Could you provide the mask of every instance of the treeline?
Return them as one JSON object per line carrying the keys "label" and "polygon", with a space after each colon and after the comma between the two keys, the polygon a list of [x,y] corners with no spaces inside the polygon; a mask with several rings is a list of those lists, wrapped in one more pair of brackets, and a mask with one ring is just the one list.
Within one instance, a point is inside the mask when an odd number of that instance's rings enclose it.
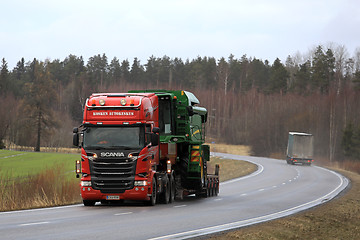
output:
{"label": "treeline", "polygon": [[[123,92],[133,89],[185,89],[194,92],[209,112],[207,131],[208,137],[224,142],[251,145],[255,155],[268,155],[274,152],[285,153],[288,131],[301,131],[314,133],[316,141],[316,153],[333,159],[342,159],[346,156],[353,158],[358,155],[347,152],[356,151],[357,137],[356,130],[360,123],[359,95],[360,85],[360,48],[350,57],[344,46],[334,46],[326,47],[319,45],[312,51],[306,54],[289,55],[284,64],[277,58],[273,63],[245,55],[238,59],[231,55],[227,58],[199,57],[191,60],[164,56],[160,58],[151,56],[144,65],[136,57],[132,61],[115,58],[109,60],[105,54],[90,57],[86,63],[81,56],[70,55],[63,60],[42,60],[35,59],[28,61],[21,59],[11,71],[6,60],[2,59],[0,69],[0,92],[1,100],[0,141],[3,146],[11,144],[33,146],[39,151],[40,146],[66,147],[71,146],[71,127],[81,124],[82,110],[85,99],[93,92]],[[352,141],[346,140],[345,128],[349,131],[349,123],[353,126]]]}

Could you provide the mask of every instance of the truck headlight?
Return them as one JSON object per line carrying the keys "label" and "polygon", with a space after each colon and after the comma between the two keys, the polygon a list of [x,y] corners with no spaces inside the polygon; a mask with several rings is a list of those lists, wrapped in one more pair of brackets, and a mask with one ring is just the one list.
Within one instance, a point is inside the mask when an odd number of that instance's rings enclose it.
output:
{"label": "truck headlight", "polygon": [[138,158],[138,154],[140,153],[129,153],[128,156],[129,159],[133,161],[137,160]]}
{"label": "truck headlight", "polygon": [[144,181],[135,181],[134,186],[147,186],[147,181],[143,180]]}
{"label": "truck headlight", "polygon": [[81,181],[81,186],[86,187],[90,187],[91,185],[91,181]]}

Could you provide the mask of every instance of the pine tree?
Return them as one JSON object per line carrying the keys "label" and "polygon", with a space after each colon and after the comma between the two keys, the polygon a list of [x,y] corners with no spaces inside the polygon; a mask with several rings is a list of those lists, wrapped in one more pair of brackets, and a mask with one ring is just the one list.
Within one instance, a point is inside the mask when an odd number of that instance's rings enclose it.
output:
{"label": "pine tree", "polygon": [[282,63],[281,63],[279,59],[277,58],[274,62],[270,70],[270,78],[268,92],[271,93],[286,93],[287,89],[287,83],[289,78],[289,74]]}
{"label": "pine tree", "polygon": [[313,58],[312,65],[312,85],[314,89],[319,89],[320,93],[325,94],[329,93],[329,88],[331,83],[334,79],[335,59],[333,53],[329,48],[325,54],[322,47],[323,46],[318,46]]}
{"label": "pine tree", "polygon": [[308,89],[311,79],[311,66],[310,61],[308,61],[303,64],[300,65],[300,69],[295,73],[295,77],[294,90],[296,93],[302,94],[304,95],[308,93]]}
{"label": "pine tree", "polygon": [[32,128],[36,130],[36,138],[35,151],[40,151],[41,137],[42,139],[43,134],[47,132],[56,125],[56,121],[54,117],[52,108],[57,99],[57,94],[54,88],[54,83],[51,76],[49,70],[43,62],[38,62],[35,58],[31,65],[33,68],[34,79],[30,82],[26,84],[26,94],[24,103],[23,107],[24,115],[28,117],[29,121],[28,122]]}
{"label": "pine tree", "polygon": [[133,63],[130,72],[130,81],[134,83],[137,83],[144,84],[145,80],[144,77],[144,69],[142,65],[140,64],[140,60],[137,60],[139,59],[135,57],[133,61]]}
{"label": "pine tree", "polygon": [[96,89],[102,89],[107,87],[108,79],[107,75],[108,69],[108,63],[107,58],[105,54],[101,55],[99,54],[92,57],[90,57],[87,66],[87,71],[89,75],[90,84]]}
{"label": "pine tree", "polygon": [[8,65],[4,57],[1,62],[0,79],[0,94],[2,94],[7,95],[9,86],[9,74]]}
{"label": "pine tree", "polygon": [[115,56],[111,61],[111,62],[109,66],[109,82],[111,83],[115,83],[120,84],[121,82],[121,77],[122,73],[121,72],[121,68],[119,60]]}

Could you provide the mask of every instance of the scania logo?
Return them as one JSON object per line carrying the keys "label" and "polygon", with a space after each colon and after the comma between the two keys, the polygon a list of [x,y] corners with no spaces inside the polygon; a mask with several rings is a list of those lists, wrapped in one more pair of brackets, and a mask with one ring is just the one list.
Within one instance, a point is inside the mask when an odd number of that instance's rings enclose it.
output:
{"label": "scania logo", "polygon": [[123,157],[125,156],[123,152],[101,152],[101,157]]}

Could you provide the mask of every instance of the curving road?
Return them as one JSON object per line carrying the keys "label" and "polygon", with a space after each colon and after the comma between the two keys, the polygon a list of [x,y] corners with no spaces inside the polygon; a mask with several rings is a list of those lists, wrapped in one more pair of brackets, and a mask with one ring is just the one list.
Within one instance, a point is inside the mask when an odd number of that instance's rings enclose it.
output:
{"label": "curving road", "polygon": [[0,239],[145,239],[186,239],[266,221],[292,214],[328,201],[340,193],[348,184],[348,180],[338,173],[314,166],[299,166],[287,165],[285,161],[256,157],[240,156],[218,153],[211,153],[214,155],[233,159],[250,161],[258,165],[258,170],[251,175],[233,180],[221,183],[219,196],[203,199],[192,197],[167,205],[160,204],[153,207],[131,204],[127,204],[120,206],[108,206],[98,205],[90,208],[80,205],[0,213]]}

